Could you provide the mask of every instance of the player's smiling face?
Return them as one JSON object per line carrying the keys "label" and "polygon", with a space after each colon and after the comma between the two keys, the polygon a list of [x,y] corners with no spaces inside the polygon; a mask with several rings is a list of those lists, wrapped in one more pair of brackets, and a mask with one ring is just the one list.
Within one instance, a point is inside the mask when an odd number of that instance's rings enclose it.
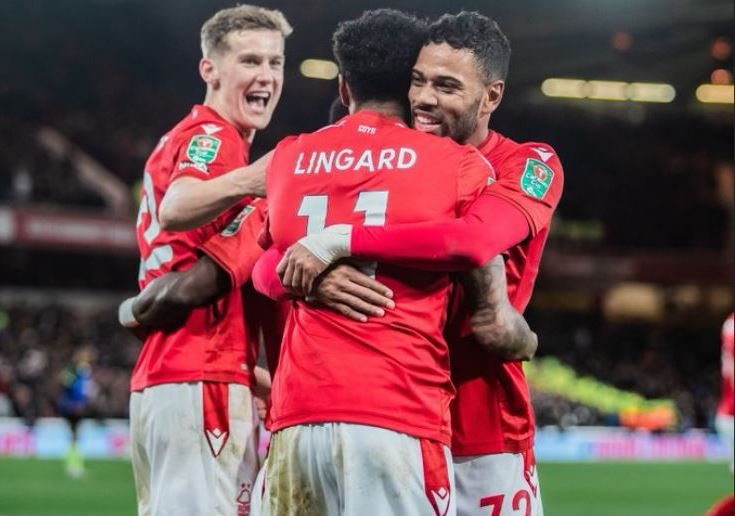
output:
{"label": "player's smiling face", "polygon": [[212,56],[214,72],[212,80],[207,80],[211,90],[211,105],[220,115],[233,124],[243,133],[253,130],[262,129],[268,125],[282,92],[284,69],[284,39],[280,31],[259,29],[231,32],[226,37],[227,49]]}
{"label": "player's smiling face", "polygon": [[477,62],[472,52],[466,49],[455,49],[446,43],[437,44],[431,43],[423,47],[413,68],[409,93],[414,128],[420,131],[449,137],[461,143],[465,143],[475,131],[486,91]]}

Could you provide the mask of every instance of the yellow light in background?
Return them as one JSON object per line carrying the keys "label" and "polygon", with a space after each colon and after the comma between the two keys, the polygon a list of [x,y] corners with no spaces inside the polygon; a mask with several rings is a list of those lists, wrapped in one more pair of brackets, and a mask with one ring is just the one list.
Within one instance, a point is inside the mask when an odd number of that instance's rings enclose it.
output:
{"label": "yellow light in background", "polygon": [[627,95],[629,100],[640,102],[648,102],[667,103],[671,102],[675,99],[676,93],[674,87],[668,84],[648,83],[630,83],[627,88]]}
{"label": "yellow light in background", "polygon": [[302,75],[309,78],[325,80],[333,80],[338,76],[339,70],[337,64],[330,60],[312,59],[305,59],[300,66],[300,71]]}
{"label": "yellow light in background", "polygon": [[696,98],[703,103],[712,103],[733,104],[735,101],[735,87],[730,85],[701,84],[696,91]]}
{"label": "yellow light in background", "polygon": [[591,99],[600,100],[623,101],[627,100],[626,89],[628,83],[615,81],[588,81],[588,92],[587,97]]}
{"label": "yellow light in background", "polygon": [[673,101],[676,95],[676,91],[672,85],[660,83],[630,83],[619,81],[605,81],[595,80],[589,81],[574,79],[549,78],[542,82],[541,89],[543,94],[550,97],[557,97],[617,101],[649,102],[668,103]]}
{"label": "yellow light in background", "polygon": [[544,81],[541,86],[542,92],[547,96],[554,97],[585,98],[586,81],[582,80],[550,78]]}

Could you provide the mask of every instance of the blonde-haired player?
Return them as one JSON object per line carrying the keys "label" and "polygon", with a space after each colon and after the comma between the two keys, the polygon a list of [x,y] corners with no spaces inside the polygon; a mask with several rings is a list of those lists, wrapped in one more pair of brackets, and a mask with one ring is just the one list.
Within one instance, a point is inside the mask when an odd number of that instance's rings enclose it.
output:
{"label": "blonde-haired player", "polygon": [[[244,516],[250,514],[250,496],[258,465],[256,449],[257,422],[252,396],[258,334],[246,324],[242,297],[237,289],[205,306],[193,309],[177,330],[152,329],[148,334],[132,375],[130,411],[131,423],[131,446],[139,515]],[[250,183],[246,167],[250,143],[256,130],[267,127],[282,91],[285,39],[293,30],[280,12],[247,4],[219,11],[203,25],[201,35],[202,53],[199,71],[208,88],[203,104],[194,106],[189,114],[164,136],[146,163],[142,203],[138,218],[137,235],[142,258],[139,282],[141,288],[168,272],[187,270],[196,263],[199,248],[215,234],[237,231],[237,227],[248,214],[249,194],[257,192],[257,181]],[[207,190],[212,181],[226,175],[235,179],[234,195],[211,222],[188,231],[172,232],[181,221],[198,213],[181,207],[191,196]],[[133,299],[121,305],[121,322],[134,326]]]}

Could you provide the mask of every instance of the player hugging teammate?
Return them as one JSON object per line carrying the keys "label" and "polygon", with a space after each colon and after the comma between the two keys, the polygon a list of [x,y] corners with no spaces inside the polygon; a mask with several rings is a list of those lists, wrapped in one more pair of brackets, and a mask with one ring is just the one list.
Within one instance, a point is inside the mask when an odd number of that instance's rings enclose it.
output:
{"label": "player hugging teammate", "polygon": [[[519,144],[489,129],[490,116],[502,101],[510,53],[509,43],[494,21],[476,13],[446,15],[430,25],[399,11],[380,9],[339,25],[332,42],[340,69],[339,94],[350,114],[317,132],[285,138],[263,164],[247,168],[235,162],[219,177],[200,177],[197,192],[177,195],[181,228],[210,219],[237,200],[235,193],[267,193],[269,207],[266,223],[257,203],[248,202],[240,219],[206,235],[197,245],[207,256],[173,267],[121,310],[122,318],[152,326],[170,324],[164,315],[174,313],[188,322],[211,303],[222,313],[232,309],[217,299],[239,297],[238,288],[252,276],[257,289],[275,298],[292,295],[281,346],[267,346],[274,380],[268,422],[274,436],[258,485],[247,493],[251,515],[470,515],[543,514],[533,452],[533,415],[520,361],[533,357],[538,340],[520,315],[530,297],[552,215],[562,192],[563,172],[553,148],[543,143]],[[209,166],[213,146],[197,141],[193,152],[179,144],[192,162]],[[228,506],[208,505],[206,510],[181,507],[175,514],[238,514],[236,502]],[[271,83],[258,78],[253,110],[275,107],[265,102]],[[198,441],[212,443],[213,429],[196,425]],[[215,360],[219,351],[213,347],[201,360]],[[171,445],[198,446],[182,437]],[[164,509],[148,511],[140,514],[167,514]],[[267,165],[266,192],[260,191]],[[160,484],[149,489],[170,489]]]}

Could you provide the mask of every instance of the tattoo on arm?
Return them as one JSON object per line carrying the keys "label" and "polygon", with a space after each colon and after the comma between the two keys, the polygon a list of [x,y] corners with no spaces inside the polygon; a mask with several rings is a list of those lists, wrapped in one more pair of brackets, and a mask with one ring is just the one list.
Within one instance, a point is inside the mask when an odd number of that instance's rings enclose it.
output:
{"label": "tattoo on arm", "polygon": [[505,360],[530,360],[535,353],[538,344],[536,334],[532,331],[523,317],[508,301],[505,264],[502,256],[497,256],[484,266],[463,276],[463,284],[472,313],[472,328],[478,342],[490,352]]}

